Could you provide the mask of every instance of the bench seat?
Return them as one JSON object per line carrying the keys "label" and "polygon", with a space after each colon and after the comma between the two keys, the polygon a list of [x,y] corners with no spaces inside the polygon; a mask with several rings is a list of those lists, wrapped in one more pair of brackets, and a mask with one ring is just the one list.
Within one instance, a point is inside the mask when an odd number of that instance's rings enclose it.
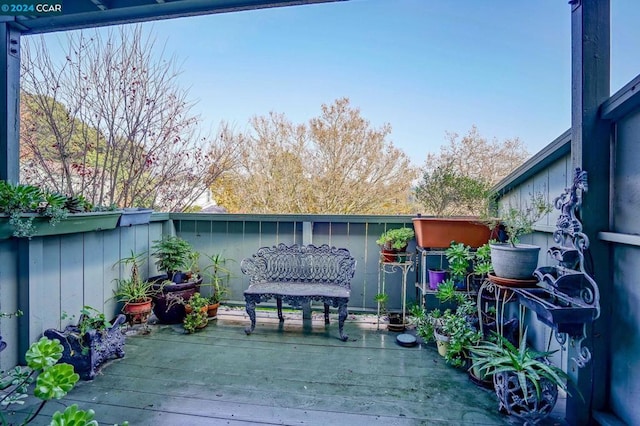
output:
{"label": "bench seat", "polygon": [[347,249],[332,247],[325,244],[318,247],[311,245],[301,246],[296,244],[289,246],[282,243],[276,246],[260,248],[251,258],[244,259],[241,263],[241,271],[250,277],[250,284],[244,293],[247,313],[251,321],[251,326],[245,330],[247,334],[251,334],[255,328],[256,319],[255,306],[271,299],[276,299],[279,320],[283,323],[282,306],[283,301],[294,307],[300,307],[304,304],[314,301],[324,303],[325,324],[329,324],[329,306],[338,308],[338,317],[340,338],[345,342],[348,337],[343,332],[344,322],[347,316],[347,307],[350,295],[350,281],[354,274],[356,262]]}
{"label": "bench seat", "polygon": [[315,296],[319,297],[342,298],[350,299],[350,291],[342,286],[316,283],[282,282],[268,282],[266,283],[259,283],[250,285],[248,289],[243,293],[246,295],[274,295],[271,297],[280,296],[305,297],[311,297]]}

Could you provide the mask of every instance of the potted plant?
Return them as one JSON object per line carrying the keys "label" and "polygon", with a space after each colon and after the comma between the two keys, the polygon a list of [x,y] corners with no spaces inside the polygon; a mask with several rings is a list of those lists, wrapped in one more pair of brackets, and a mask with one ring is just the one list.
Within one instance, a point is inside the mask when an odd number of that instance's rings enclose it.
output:
{"label": "potted plant", "polygon": [[475,253],[472,253],[472,259],[473,271],[468,280],[470,290],[477,292],[480,288],[482,284],[487,277],[489,273],[493,272],[493,266],[491,262],[491,249],[489,244],[487,243],[478,248]]}
{"label": "potted plant", "polygon": [[387,325],[387,329],[394,332],[403,331],[405,327],[402,320],[402,312],[387,312],[387,305],[389,298],[388,294],[384,293],[377,293],[374,298],[378,306],[378,325],[380,320],[380,315],[386,315],[388,321]]}
{"label": "potted plant", "polygon": [[154,304],[153,311],[160,322],[170,324],[182,323],[186,314],[184,305],[199,288],[203,278],[197,274],[193,274],[188,278],[187,270],[193,263],[193,249],[187,241],[177,236],[170,236],[154,242],[152,255],[156,257],[156,264],[159,270],[164,271],[165,275],[150,278],[149,281],[153,282],[156,293],[153,297]]}
{"label": "potted plant", "polygon": [[568,393],[567,386],[568,375],[561,369],[553,365],[548,361],[547,357],[555,352],[537,352],[526,346],[526,329],[519,342],[518,346],[514,345],[501,335],[496,334],[496,342],[484,341],[472,349],[475,359],[473,367],[484,373],[493,375],[494,388],[498,397],[501,411],[525,421],[534,424],[550,414],[557,400],[559,387]]}
{"label": "potted plant", "polygon": [[191,265],[193,249],[187,241],[177,236],[166,236],[159,240],[154,241],[152,248],[154,250],[152,254],[156,259],[156,265],[159,271],[164,271],[167,275],[168,279],[176,283],[184,282],[186,279],[184,271]]}
{"label": "potted plant", "polygon": [[118,286],[114,291],[114,297],[119,302],[124,302],[122,312],[127,316],[127,320],[130,325],[137,324],[142,324],[146,327],[147,321],[152,309],[152,297],[161,291],[153,281],[144,280],[140,275],[139,268],[145,257],[145,253],[135,254],[132,251],[130,256],[119,260],[114,266],[119,265],[124,265],[130,267],[130,274],[129,278],[116,278]]}
{"label": "potted plant", "polygon": [[507,235],[506,243],[490,243],[491,261],[496,276],[503,278],[517,280],[524,280],[531,279],[538,262],[539,246],[520,243],[520,236],[533,232],[533,225],[552,210],[552,206],[547,202],[542,194],[538,193],[533,195],[528,203],[520,206],[514,206],[510,204],[503,210],[500,216],[500,221],[504,225]]}
{"label": "potted plant", "polygon": [[114,356],[121,358],[125,355],[124,349],[125,339],[121,326],[126,320],[125,316],[120,313],[112,323],[107,320],[104,314],[91,306],[85,306],[81,309],[81,313],[78,323],[74,325],[68,325],[63,331],[49,329],[44,332],[44,336],[53,339],[57,339],[62,344],[64,349],[61,361],[72,365],[83,380],[91,380],[95,377],[98,367],[108,359]]}
{"label": "potted plant", "polygon": [[115,228],[116,224],[121,212],[117,211],[106,211],[97,212],[95,208],[82,197],[70,197],[57,193],[44,190],[36,186],[20,184],[15,185],[6,181],[0,181],[0,234],[0,238],[8,238],[12,236],[19,238],[30,238],[34,236],[41,236],[82,232]]}
{"label": "potted plant", "polygon": [[445,217],[423,216],[419,215],[412,220],[416,236],[417,246],[427,248],[447,248],[453,240],[466,244],[473,248],[478,247],[488,242],[491,236],[491,229],[486,226],[479,217]]}
{"label": "potted plant", "polygon": [[438,345],[439,352],[445,359],[447,363],[455,367],[463,368],[468,365],[470,357],[470,348],[477,344],[483,338],[477,328],[476,313],[476,307],[468,295],[461,296],[463,301],[454,309],[446,309],[442,314],[436,313],[435,318],[432,314],[431,319],[433,323],[434,336]]}
{"label": "potted plant", "polygon": [[208,325],[208,321],[207,317],[209,301],[208,298],[203,297],[199,292],[195,292],[189,300],[185,307],[186,313],[183,323],[183,327],[186,333],[189,334],[193,333],[197,330],[204,328]]}
{"label": "potted plant", "polygon": [[486,181],[469,177],[459,173],[451,162],[446,162],[424,171],[423,178],[415,187],[415,198],[427,211],[436,216],[423,216],[419,214],[413,220],[417,243],[419,247],[430,248],[445,248],[450,246],[451,241],[456,241],[475,248],[487,242],[490,237],[490,231],[482,222],[479,216],[459,216],[463,214],[477,214],[485,210],[491,195],[490,186]]}
{"label": "potted plant", "polygon": [[218,309],[223,298],[228,294],[229,290],[228,284],[231,278],[231,271],[226,267],[226,263],[232,259],[223,258],[222,254],[206,255],[206,256],[210,263],[201,271],[201,273],[207,281],[204,285],[211,286],[211,294],[208,298],[208,314],[209,318],[216,319]]}
{"label": "potted plant", "polygon": [[457,289],[464,289],[466,286],[466,281],[472,257],[470,247],[462,243],[457,243],[452,240],[450,247],[445,252],[445,256],[447,259],[449,267],[450,275],[454,282]]}
{"label": "potted plant", "polygon": [[429,290],[437,290],[440,284],[446,280],[446,276],[447,274],[446,270],[439,268],[429,268],[428,270]]}
{"label": "potted plant", "polygon": [[406,252],[408,244],[415,236],[413,229],[403,227],[401,228],[395,228],[386,230],[376,241],[376,242],[381,248],[383,258],[385,262],[399,262],[403,261],[402,254]]}

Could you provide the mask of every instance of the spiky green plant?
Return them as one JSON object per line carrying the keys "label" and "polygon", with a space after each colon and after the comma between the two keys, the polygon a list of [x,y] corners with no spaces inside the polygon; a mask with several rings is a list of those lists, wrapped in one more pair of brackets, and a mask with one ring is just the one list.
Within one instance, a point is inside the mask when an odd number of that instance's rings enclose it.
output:
{"label": "spiky green plant", "polygon": [[541,391],[540,382],[544,377],[565,391],[569,394],[567,387],[568,376],[562,369],[549,363],[546,358],[557,351],[548,351],[538,352],[528,347],[526,341],[527,330],[525,330],[517,347],[501,335],[495,334],[496,342],[484,341],[470,349],[474,356],[473,368],[478,368],[481,373],[491,375],[502,372],[516,374],[526,403],[531,396],[528,391],[527,380],[532,383],[536,391],[536,395],[539,399]]}

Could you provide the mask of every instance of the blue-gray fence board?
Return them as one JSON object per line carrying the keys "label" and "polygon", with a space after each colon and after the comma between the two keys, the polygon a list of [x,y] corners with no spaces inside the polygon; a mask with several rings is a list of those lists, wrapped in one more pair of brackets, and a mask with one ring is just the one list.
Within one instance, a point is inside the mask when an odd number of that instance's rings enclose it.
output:
{"label": "blue-gray fence board", "polygon": [[[317,245],[325,243],[348,248],[358,263],[352,285],[351,309],[376,309],[375,297],[378,281],[379,249],[375,241],[384,230],[391,227],[412,226],[410,217],[282,215],[186,215],[176,214],[174,220],[155,219],[148,225],[139,225],[106,231],[64,235],[0,241],[1,280],[0,293],[3,312],[22,308],[29,314],[24,319],[0,319],[0,329],[9,346],[0,359],[3,369],[15,365],[30,343],[38,339],[46,328],[61,328],[77,319],[83,306],[88,305],[104,311],[108,317],[116,316],[121,306],[112,297],[118,278],[129,277],[129,268],[117,264],[118,260],[133,253],[146,253],[146,259],[141,268],[143,276],[157,275],[158,271],[151,256],[151,245],[165,234],[177,234],[191,242],[198,251],[209,254],[220,253],[231,261],[227,264],[232,274],[230,299],[241,303],[249,280],[240,272],[240,261],[254,253],[259,247],[281,243],[303,243],[304,229],[311,230],[311,241]],[[398,309],[401,302],[399,274],[386,276],[390,299],[389,308]],[[409,302],[413,297],[413,279],[416,275],[410,273],[407,293]],[[199,262],[201,268],[208,264],[203,255]],[[18,276],[18,267],[24,268]],[[61,318],[64,313],[69,316],[65,319]]]}

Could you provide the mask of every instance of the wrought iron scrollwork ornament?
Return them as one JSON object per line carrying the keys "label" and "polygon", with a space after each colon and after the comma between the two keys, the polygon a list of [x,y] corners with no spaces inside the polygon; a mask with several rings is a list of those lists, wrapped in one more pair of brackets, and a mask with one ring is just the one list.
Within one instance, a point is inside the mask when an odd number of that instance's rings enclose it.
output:
{"label": "wrought iron scrollwork ornament", "polygon": [[534,273],[540,281],[541,289],[534,291],[519,291],[521,303],[536,312],[540,320],[554,329],[557,342],[564,346],[569,339],[570,344],[578,349],[578,355],[571,359],[582,369],[591,359],[590,349],[581,346],[587,335],[587,324],[597,319],[600,315],[599,290],[597,284],[585,269],[584,253],[589,247],[589,239],[583,231],[583,227],[579,214],[583,193],[588,190],[587,179],[587,172],[577,168],[574,175],[572,186],[555,199],[555,206],[560,212],[552,239],[559,245],[549,248],[548,255],[558,262],[558,266],[546,266],[538,268]]}

